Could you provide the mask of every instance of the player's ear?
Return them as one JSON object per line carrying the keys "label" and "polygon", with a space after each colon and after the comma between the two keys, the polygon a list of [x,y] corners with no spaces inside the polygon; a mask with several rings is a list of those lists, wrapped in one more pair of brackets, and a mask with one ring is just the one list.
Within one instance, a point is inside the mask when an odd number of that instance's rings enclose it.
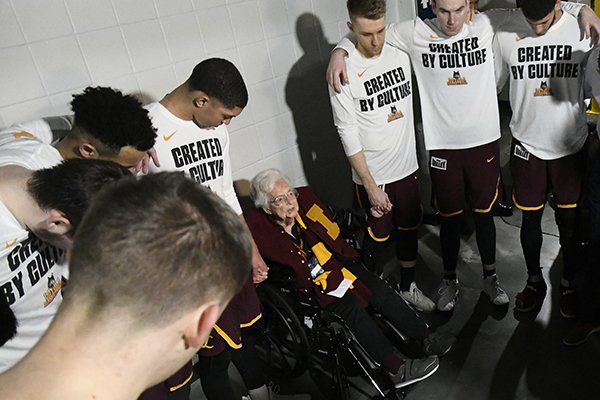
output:
{"label": "player's ear", "polygon": [[185,339],[187,346],[197,349],[200,349],[204,344],[207,338],[221,314],[222,310],[221,306],[216,302],[212,302],[202,306],[195,310],[193,314],[185,334]]}
{"label": "player's ear", "polygon": [[56,209],[52,209],[48,212],[48,216],[45,221],[45,229],[50,233],[57,236],[66,236],[71,229],[72,226],[69,220],[64,213]]}
{"label": "player's ear", "polygon": [[98,159],[99,157],[99,153],[95,146],[92,144],[88,142],[83,142],[77,145],[77,152],[82,158],[89,159]]}
{"label": "player's ear", "polygon": [[193,101],[194,107],[199,108],[201,108],[208,104],[210,100],[210,98],[207,94],[202,91],[199,90],[195,92],[195,95]]}

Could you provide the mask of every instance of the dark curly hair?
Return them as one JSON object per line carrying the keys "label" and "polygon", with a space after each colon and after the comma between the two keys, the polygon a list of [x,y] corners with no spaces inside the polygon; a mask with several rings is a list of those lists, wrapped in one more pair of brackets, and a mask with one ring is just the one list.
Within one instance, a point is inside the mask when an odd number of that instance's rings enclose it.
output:
{"label": "dark curly hair", "polygon": [[196,90],[201,90],[209,96],[219,100],[226,108],[231,109],[235,107],[243,108],[247,105],[248,99],[248,94],[246,86],[240,73],[233,63],[227,60],[218,58],[212,58],[203,61],[196,65],[191,75],[187,81],[188,88],[193,91]]}
{"label": "dark curly hair", "polygon": [[74,125],[95,139],[102,145],[98,150],[102,154],[114,155],[118,153],[122,147],[131,146],[141,151],[149,150],[155,144],[156,132],[149,117],[148,112],[136,98],[130,95],[124,95],[120,91],[107,87],[86,87],[82,94],[72,95],[71,108],[74,113]]}

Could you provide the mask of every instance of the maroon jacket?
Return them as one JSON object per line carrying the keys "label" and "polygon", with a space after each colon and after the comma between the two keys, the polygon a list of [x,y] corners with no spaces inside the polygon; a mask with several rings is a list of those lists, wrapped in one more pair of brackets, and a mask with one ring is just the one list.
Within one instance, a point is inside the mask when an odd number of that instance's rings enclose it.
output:
{"label": "maroon jacket", "polygon": [[251,326],[262,317],[260,305],[252,279],[252,273],[250,275],[242,288],[231,301],[226,308],[215,325],[203,347],[199,350],[198,354],[205,357],[217,355],[228,347],[236,349],[242,347],[241,333],[240,328]]}
{"label": "maroon jacket", "polygon": [[[296,219],[302,230],[303,236],[319,260],[323,269],[328,272],[325,291],[321,286],[316,285],[312,278],[305,258],[298,249],[294,242],[281,226],[262,210],[254,209],[245,215],[248,225],[262,256],[267,262],[274,263],[290,268],[294,271],[296,288],[301,291],[315,293],[319,304],[323,306],[328,304],[336,298],[325,294],[337,288],[343,279],[342,269],[347,261],[356,260],[359,256],[355,249],[346,242],[341,236],[339,227],[332,219],[328,208],[320,201],[309,187],[299,187],[298,192],[299,213]],[[356,279],[348,292],[357,296],[365,306],[371,294],[368,288]]]}

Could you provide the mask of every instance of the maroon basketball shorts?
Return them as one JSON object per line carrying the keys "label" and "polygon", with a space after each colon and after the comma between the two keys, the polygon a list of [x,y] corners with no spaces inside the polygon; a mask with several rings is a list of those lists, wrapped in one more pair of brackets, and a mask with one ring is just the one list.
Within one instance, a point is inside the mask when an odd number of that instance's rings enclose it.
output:
{"label": "maroon basketball shorts", "polygon": [[[417,177],[416,172],[400,180],[380,186],[388,196],[389,199],[392,204],[392,211],[378,218],[373,218],[369,212],[368,225],[368,230],[371,237],[377,241],[383,241],[387,240],[394,229],[407,230],[414,230],[418,228],[421,222],[422,216],[422,210]],[[371,206],[366,191],[362,185],[355,184],[355,199],[359,207],[364,208],[368,211]]]}
{"label": "maroon basketball shorts", "polygon": [[432,182],[433,204],[442,216],[448,217],[460,214],[464,211],[465,198],[474,212],[485,213],[490,211],[493,205],[502,196],[500,184],[500,169],[498,140],[484,145],[466,149],[440,150],[431,150],[429,167]]}
{"label": "maroon basketball shorts", "polygon": [[553,194],[556,205],[560,208],[576,208],[581,197],[584,165],[583,151],[554,160],[543,160],[528,152],[518,140],[512,139],[510,164],[513,183],[513,203],[520,209],[526,211],[535,211],[544,207],[549,191]]}

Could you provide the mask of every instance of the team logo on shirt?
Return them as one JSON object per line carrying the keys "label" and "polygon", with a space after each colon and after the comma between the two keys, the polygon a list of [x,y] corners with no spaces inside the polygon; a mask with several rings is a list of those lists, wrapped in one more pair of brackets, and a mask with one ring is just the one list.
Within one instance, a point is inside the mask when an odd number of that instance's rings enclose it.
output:
{"label": "team logo on shirt", "polygon": [[549,88],[546,81],[541,81],[540,86],[540,87],[535,89],[534,94],[535,97],[542,96],[553,96],[553,93],[551,88]]}
{"label": "team logo on shirt", "polygon": [[447,86],[462,85],[466,85],[468,84],[467,79],[461,76],[459,71],[455,71],[454,70],[452,78],[448,78]]}
{"label": "team logo on shirt", "polygon": [[53,274],[48,278],[48,282],[47,284],[48,288],[46,292],[44,294],[44,307],[45,307],[51,303],[59,292],[60,292],[62,284],[60,279],[58,280],[55,279]]}
{"label": "team logo on shirt", "polygon": [[56,270],[53,270],[54,266],[64,258],[64,251],[39,240],[36,236],[31,235],[26,239],[17,243],[11,247],[11,251],[7,256],[7,265],[12,277],[0,285],[0,296],[4,295],[9,306],[15,303],[29,293],[29,290],[39,285],[39,293],[43,292],[43,304],[46,306],[51,303],[60,291],[61,285],[60,280],[57,282],[53,275]]}
{"label": "team logo on shirt", "polygon": [[396,109],[398,108],[394,105],[391,106],[391,111],[387,118],[388,123],[393,121],[404,117],[404,114],[400,111]]}
{"label": "team logo on shirt", "polygon": [[436,169],[443,170],[447,170],[447,160],[440,158],[432,156],[431,159],[430,167]]}

